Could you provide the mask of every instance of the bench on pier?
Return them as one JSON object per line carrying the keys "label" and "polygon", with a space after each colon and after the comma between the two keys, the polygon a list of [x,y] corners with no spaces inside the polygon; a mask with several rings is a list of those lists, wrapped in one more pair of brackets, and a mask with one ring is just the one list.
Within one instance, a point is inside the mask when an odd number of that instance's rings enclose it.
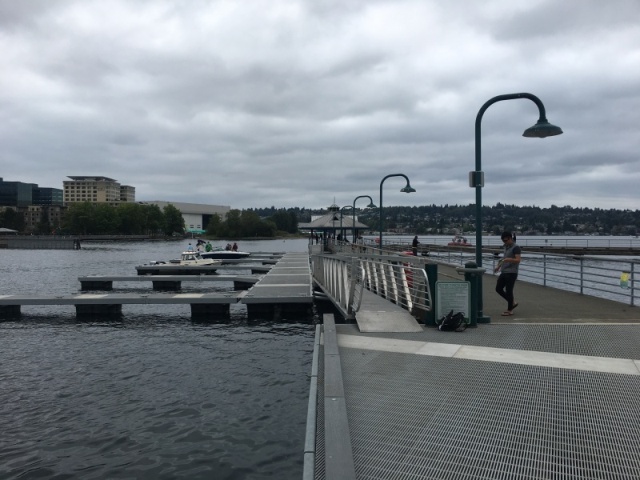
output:
{"label": "bench on pier", "polygon": [[234,286],[234,290],[247,290],[260,280],[261,276],[219,275],[149,275],[127,276],[82,276],[77,278],[81,284],[81,290],[113,290],[113,281],[124,282],[146,282],[151,281],[154,290],[180,290],[182,282],[218,282],[222,281],[233,282]]}

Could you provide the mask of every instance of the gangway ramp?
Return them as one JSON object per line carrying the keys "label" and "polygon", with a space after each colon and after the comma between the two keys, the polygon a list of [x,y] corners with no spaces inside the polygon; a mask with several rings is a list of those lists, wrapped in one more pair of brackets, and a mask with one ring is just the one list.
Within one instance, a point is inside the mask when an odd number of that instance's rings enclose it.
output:
{"label": "gangway ramp", "polygon": [[384,332],[388,333],[397,332],[421,332],[423,329],[412,315],[405,309],[367,290],[364,289],[362,302],[360,308],[355,317],[359,330],[364,333]]}

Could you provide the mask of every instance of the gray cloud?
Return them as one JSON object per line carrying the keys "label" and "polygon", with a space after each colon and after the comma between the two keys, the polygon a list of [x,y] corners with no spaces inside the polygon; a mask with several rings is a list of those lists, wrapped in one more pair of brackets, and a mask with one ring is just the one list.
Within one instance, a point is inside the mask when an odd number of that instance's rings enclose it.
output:
{"label": "gray cloud", "polygon": [[609,208],[640,208],[635,191],[639,177],[640,47],[639,3],[634,0],[603,3],[592,1],[475,2],[397,1],[350,1],[252,0],[245,2],[106,1],[14,2],[0,0],[0,45],[4,54],[0,61],[0,130],[2,177],[59,188],[67,175],[105,175],[136,187],[136,198],[225,204],[237,208],[269,205],[319,207],[332,203],[351,204],[356,195],[367,194],[377,198],[380,180],[389,173],[405,172],[418,192],[410,195],[400,193],[401,179],[390,179],[384,186],[385,205],[466,204],[476,201],[466,176],[474,167],[474,123],[479,108],[494,95],[529,91],[544,100],[549,120],[561,126],[566,134],[542,140],[522,138],[522,131],[537,121],[537,107],[527,99],[493,104],[482,119],[482,162],[487,181],[482,201],[547,206],[552,204]]}

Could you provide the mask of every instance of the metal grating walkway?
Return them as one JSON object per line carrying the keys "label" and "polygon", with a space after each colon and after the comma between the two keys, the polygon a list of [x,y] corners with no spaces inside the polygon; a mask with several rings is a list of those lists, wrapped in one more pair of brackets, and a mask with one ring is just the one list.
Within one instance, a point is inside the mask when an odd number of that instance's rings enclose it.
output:
{"label": "metal grating walkway", "polygon": [[441,332],[434,328],[424,327],[422,333],[363,333],[354,325],[338,325],[339,333],[379,338],[387,338],[435,342],[537,351],[618,358],[633,358],[640,359],[640,323],[630,324],[489,324],[462,333],[448,332]]}
{"label": "metal grating walkway", "polygon": [[[353,454],[358,479],[640,479],[640,375],[632,375],[503,363],[341,347],[340,352]],[[640,325],[498,325],[457,334],[428,330],[420,334],[372,334],[368,336],[563,353],[640,359]],[[338,334],[358,335],[351,326],[341,325]],[[322,468],[317,468],[315,478],[324,478]]]}

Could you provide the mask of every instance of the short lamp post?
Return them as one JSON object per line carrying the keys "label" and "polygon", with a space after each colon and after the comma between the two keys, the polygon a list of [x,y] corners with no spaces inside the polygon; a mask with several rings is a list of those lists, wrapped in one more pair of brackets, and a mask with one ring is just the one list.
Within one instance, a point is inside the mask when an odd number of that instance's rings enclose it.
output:
{"label": "short lamp post", "polygon": [[[481,168],[481,121],[486,110],[493,104],[500,101],[524,98],[532,101],[537,105],[539,112],[539,119],[535,125],[526,129],[523,134],[524,137],[533,138],[542,138],[559,135],[563,133],[560,127],[551,124],[547,121],[545,107],[537,96],[527,93],[517,93],[496,96],[487,101],[480,109],[477,115],[475,125],[475,171],[469,172],[469,182],[471,187],[476,189],[476,217],[475,221],[476,235],[476,242],[475,251],[477,268],[482,268],[482,188],[484,184],[484,174]],[[478,323],[489,323],[491,318],[483,316],[482,279],[479,275],[477,290],[478,294],[477,305],[477,315]]]}
{"label": "short lamp post", "polygon": [[368,208],[376,208],[376,206],[373,202],[372,198],[370,196],[366,195],[360,195],[355,198],[353,202],[352,209],[353,232],[353,243],[357,242],[356,241],[356,227],[355,229],[356,220],[355,215],[356,217],[356,201],[361,198],[367,198],[371,201],[367,207]]}
{"label": "short lamp post", "polygon": [[380,206],[379,207],[379,249],[383,249],[383,184],[386,179],[392,177],[401,177],[405,178],[406,182],[406,186],[399,191],[406,193],[411,193],[417,191],[411,187],[409,179],[407,176],[401,173],[397,174],[391,174],[384,177],[380,182],[379,199]]}

